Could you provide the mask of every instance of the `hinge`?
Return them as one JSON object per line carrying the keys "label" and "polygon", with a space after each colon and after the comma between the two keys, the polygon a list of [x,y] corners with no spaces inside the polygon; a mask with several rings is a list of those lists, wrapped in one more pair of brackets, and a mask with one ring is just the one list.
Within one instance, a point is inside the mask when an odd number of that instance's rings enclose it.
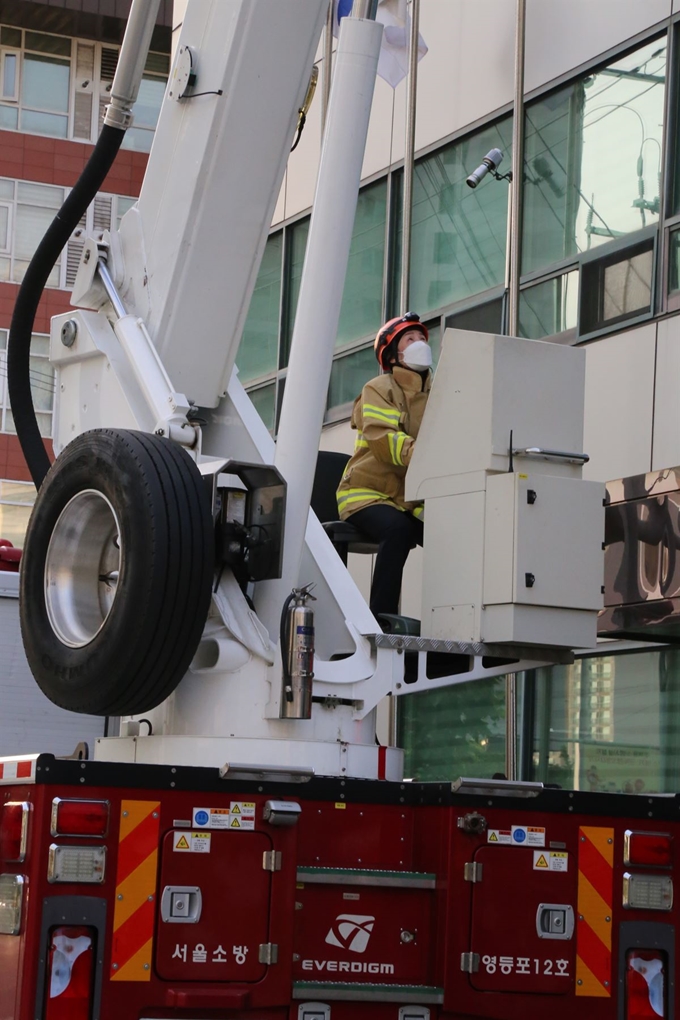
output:
{"label": "hinge", "polygon": [[272,871],[270,872],[280,871],[282,866],[282,855],[281,851],[272,850],[263,852],[263,857],[262,866],[263,870]]}
{"label": "hinge", "polygon": [[483,864],[476,862],[466,862],[464,865],[464,880],[473,883],[478,883],[482,881],[483,871]]}
{"label": "hinge", "polygon": [[271,943],[259,944],[258,957],[259,962],[263,964],[276,964],[278,961],[278,945]]}
{"label": "hinge", "polygon": [[468,973],[474,973],[478,972],[480,963],[480,956],[478,953],[470,952],[463,952],[461,955],[461,963],[460,965],[461,971]]}

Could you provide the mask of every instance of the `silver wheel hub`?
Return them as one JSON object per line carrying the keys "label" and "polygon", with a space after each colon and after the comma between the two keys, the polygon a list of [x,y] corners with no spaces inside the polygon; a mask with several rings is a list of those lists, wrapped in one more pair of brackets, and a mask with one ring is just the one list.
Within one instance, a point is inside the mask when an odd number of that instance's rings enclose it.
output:
{"label": "silver wheel hub", "polygon": [[101,492],[90,488],[79,493],[66,504],[56,523],[48,547],[45,565],[45,597],[48,616],[54,632],[65,645],[75,648],[83,647],[92,641],[102,628],[111,611],[116,595],[123,555],[118,519],[111,503]]}

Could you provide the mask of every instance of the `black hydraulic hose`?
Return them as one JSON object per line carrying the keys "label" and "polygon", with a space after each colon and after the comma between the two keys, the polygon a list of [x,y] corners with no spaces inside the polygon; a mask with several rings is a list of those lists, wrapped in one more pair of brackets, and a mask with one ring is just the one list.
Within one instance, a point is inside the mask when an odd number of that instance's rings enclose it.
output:
{"label": "black hydraulic hose", "polygon": [[41,437],[34,408],[30,384],[30,345],[37,308],[50,273],[77,225],[100,188],[114,161],[125,134],[124,130],[104,125],[93,152],[80,177],[42,239],[29,265],[19,291],[12,318],[8,343],[7,372],[9,396],[17,435],[34,484],[39,488],[50,467],[50,461]]}
{"label": "black hydraulic hose", "polygon": [[284,602],[280,620],[280,629],[279,633],[285,696],[287,701],[291,702],[293,698],[292,684],[288,661],[289,622],[288,617],[288,610],[291,603],[295,597],[295,593],[291,592]]}

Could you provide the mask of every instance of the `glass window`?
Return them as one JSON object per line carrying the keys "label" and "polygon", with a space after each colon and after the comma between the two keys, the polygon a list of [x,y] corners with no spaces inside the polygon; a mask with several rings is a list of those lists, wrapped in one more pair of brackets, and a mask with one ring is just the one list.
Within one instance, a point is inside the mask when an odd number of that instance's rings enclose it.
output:
{"label": "glass window", "polygon": [[378,367],[372,345],[335,359],[331,372],[328,400],[328,407],[333,408],[348,404],[354,401],[361,392],[366,382],[378,375]]}
{"label": "glass window", "polygon": [[659,183],[660,179],[666,69],[666,39],[660,39],[644,46],[612,64],[526,107],[525,165],[523,207],[522,271],[527,273],[571,257],[609,240],[635,231],[658,221],[660,205]]}
{"label": "glass window", "polygon": [[25,38],[25,47],[29,50],[34,50],[42,53],[55,54],[63,56],[70,57],[71,53],[71,41],[68,37],[28,31],[27,30]]}
{"label": "glass window", "polygon": [[140,127],[155,128],[157,123],[165,90],[166,80],[144,75],[139,89],[138,98],[132,110],[135,126]]}
{"label": "glass window", "polygon": [[654,258],[653,238],[649,238],[639,244],[597,260],[584,261],[581,271],[580,320],[580,334],[583,335],[606,326],[626,321],[651,311]]}
{"label": "glass window", "polygon": [[22,100],[24,107],[29,107],[33,109],[61,113],[68,113],[69,103],[70,61],[37,54],[26,54],[24,58],[22,90]]}
{"label": "glass window", "polygon": [[336,341],[336,347],[342,347],[365,336],[375,333],[381,322],[386,229],[386,212],[387,184],[384,179],[361,190],[357,205]]}
{"label": "glass window", "polygon": [[511,164],[512,118],[505,119],[420,160],[415,165],[413,192],[413,214],[409,304],[422,315],[504,283],[508,188],[506,182],[498,182],[489,176],[475,189],[469,188],[464,181],[491,148],[498,147],[505,153],[501,171]]}
{"label": "glass window", "polygon": [[680,230],[675,230],[670,234],[669,241],[669,291],[674,292],[680,290]]}
{"label": "glass window", "polygon": [[576,329],[578,317],[578,304],[579,270],[574,270],[528,288],[523,289],[520,293],[519,316],[519,335],[531,339],[540,339]]}
{"label": "glass window", "polygon": [[285,279],[282,339],[279,367],[284,368],[288,364],[294,324],[309,229],[309,216],[303,220],[296,222],[286,232],[287,236],[286,245],[286,275]]}
{"label": "glass window", "polygon": [[16,99],[18,94],[18,83],[17,79],[18,71],[18,54],[10,53],[5,53],[2,59],[2,98],[7,99]]}
{"label": "glass window", "polygon": [[505,771],[505,678],[500,676],[404,696],[398,699],[399,741],[405,752],[404,773],[406,777],[421,781],[452,781],[463,775],[487,778]]}
{"label": "glass window", "polygon": [[633,793],[676,792],[680,786],[680,651],[673,649],[581,659],[570,666],[554,666],[536,670],[534,682],[533,774],[530,778],[558,784],[569,789]]}
{"label": "glass window", "polygon": [[236,359],[240,380],[244,385],[247,381],[276,370],[277,366],[283,243],[283,231],[269,236],[266,245]]}
{"label": "glass window", "polygon": [[0,30],[0,44],[3,46],[17,48],[21,47],[21,30],[4,26]]}
{"label": "glass window", "polygon": [[502,330],[503,298],[499,297],[476,305],[465,307],[448,315],[445,321],[446,327],[495,334],[500,334]]}
{"label": "glass window", "polygon": [[[54,370],[47,357],[49,350],[49,335],[33,334],[31,342],[31,355],[29,361],[29,368],[32,396],[41,435],[49,438],[52,433],[52,415],[55,383]],[[0,431],[11,433],[17,432],[9,404],[7,388],[4,384],[6,377],[6,359],[7,331],[2,331],[0,338],[0,380],[3,384],[0,388]]]}
{"label": "glass window", "polygon": [[271,384],[249,391],[248,395],[258,413],[269,431],[272,432],[274,427],[275,413],[276,383]]}

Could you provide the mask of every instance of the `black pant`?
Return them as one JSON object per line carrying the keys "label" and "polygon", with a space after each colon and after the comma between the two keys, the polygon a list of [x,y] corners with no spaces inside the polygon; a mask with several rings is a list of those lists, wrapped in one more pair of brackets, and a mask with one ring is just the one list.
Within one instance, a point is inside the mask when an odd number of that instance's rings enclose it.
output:
{"label": "black pant", "polygon": [[372,541],[380,543],[374,569],[370,598],[370,608],[374,615],[382,613],[398,613],[403,570],[410,549],[423,544],[423,523],[415,518],[411,513],[398,510],[394,506],[375,504],[357,511],[351,515],[350,521],[362,530]]}

